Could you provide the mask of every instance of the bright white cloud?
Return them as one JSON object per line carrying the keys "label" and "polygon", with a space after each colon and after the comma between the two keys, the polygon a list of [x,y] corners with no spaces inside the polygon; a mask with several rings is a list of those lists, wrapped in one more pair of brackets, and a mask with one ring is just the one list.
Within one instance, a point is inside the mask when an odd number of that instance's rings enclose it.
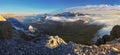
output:
{"label": "bright white cloud", "polygon": [[119,11],[120,13],[120,5],[113,5],[115,6],[107,5],[88,5],[86,6],[80,6],[76,7],[68,8],[64,10],[64,11],[68,12],[66,11],[75,12],[85,13],[94,14],[109,14],[110,13]]}

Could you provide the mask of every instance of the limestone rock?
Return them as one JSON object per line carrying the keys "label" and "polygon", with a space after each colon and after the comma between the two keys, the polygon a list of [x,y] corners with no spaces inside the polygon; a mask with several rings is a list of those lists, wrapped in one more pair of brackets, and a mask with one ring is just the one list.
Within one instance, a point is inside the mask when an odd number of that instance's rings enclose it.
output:
{"label": "limestone rock", "polygon": [[67,43],[63,40],[61,40],[63,39],[57,36],[50,36],[47,41],[46,46],[50,48],[54,48],[61,44],[65,44]]}

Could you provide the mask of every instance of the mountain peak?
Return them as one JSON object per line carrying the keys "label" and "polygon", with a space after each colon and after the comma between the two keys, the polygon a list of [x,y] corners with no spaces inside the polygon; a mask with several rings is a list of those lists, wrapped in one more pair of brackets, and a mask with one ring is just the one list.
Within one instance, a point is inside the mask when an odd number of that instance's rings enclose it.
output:
{"label": "mountain peak", "polygon": [[1,14],[0,17],[0,21],[6,21],[6,20]]}

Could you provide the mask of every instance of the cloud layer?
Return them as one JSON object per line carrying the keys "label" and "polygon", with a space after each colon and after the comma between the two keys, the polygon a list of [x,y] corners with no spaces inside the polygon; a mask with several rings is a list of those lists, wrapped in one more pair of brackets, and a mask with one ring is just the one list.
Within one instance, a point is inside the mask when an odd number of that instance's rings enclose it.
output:
{"label": "cloud layer", "polygon": [[95,35],[98,37],[102,38],[102,36],[107,34],[108,36],[110,33],[110,32],[112,29],[114,25],[120,25],[120,5],[113,5],[115,6],[107,5],[90,5],[86,6],[82,6],[74,7],[66,9],[64,10],[67,12],[71,12],[76,13],[76,12],[88,14],[93,14],[88,16],[91,18],[92,18],[93,22],[89,23],[91,24],[98,25],[104,24],[106,26],[104,27],[98,31],[99,32]]}
{"label": "cloud layer", "polygon": [[[64,11],[77,12],[83,13],[96,14],[105,14],[116,13],[114,12],[118,13],[118,10],[120,12],[120,5],[113,5],[115,6],[107,5],[89,5],[85,6],[81,6],[69,8],[65,9]],[[119,14],[120,14],[120,13],[119,13]]]}

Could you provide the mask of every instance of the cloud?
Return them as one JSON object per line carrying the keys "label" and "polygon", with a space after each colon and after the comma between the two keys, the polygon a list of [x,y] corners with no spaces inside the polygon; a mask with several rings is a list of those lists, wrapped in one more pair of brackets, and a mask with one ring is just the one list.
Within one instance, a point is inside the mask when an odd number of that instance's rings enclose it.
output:
{"label": "cloud", "polygon": [[119,15],[120,13],[120,5],[113,5],[115,6],[107,5],[89,5],[85,6],[80,6],[68,8],[63,11],[69,12],[67,11],[72,12],[78,12],[83,13],[96,14],[108,14],[114,12],[112,13],[119,11]]}
{"label": "cloud", "polygon": [[118,25],[120,25],[120,20],[119,22],[120,18],[120,15],[116,15],[112,14],[114,15],[110,15],[100,14],[102,15],[98,15],[93,17],[91,16],[94,21],[89,24],[91,24],[98,25],[105,24],[105,27],[104,27],[97,32],[96,37],[100,37],[101,38],[105,35],[109,35],[111,30],[112,30],[113,26]]}

